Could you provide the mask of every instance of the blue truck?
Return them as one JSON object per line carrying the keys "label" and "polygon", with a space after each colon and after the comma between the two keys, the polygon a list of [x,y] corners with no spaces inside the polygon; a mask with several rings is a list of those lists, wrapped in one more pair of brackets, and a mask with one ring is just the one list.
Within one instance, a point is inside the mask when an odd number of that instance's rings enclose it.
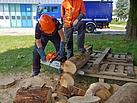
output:
{"label": "blue truck", "polygon": [[[86,14],[85,18],[81,19],[86,23],[86,32],[91,33],[93,33],[94,32],[96,28],[101,28],[101,29],[105,27],[105,28],[109,28],[109,23],[110,23],[112,19],[112,15],[113,5],[112,6],[113,1],[84,1],[85,6],[86,10]],[[38,4],[36,16],[36,20],[38,21],[42,13],[43,14],[47,14],[51,16],[53,16],[59,20],[60,22],[61,20],[61,14],[60,10],[61,8],[61,4]]]}

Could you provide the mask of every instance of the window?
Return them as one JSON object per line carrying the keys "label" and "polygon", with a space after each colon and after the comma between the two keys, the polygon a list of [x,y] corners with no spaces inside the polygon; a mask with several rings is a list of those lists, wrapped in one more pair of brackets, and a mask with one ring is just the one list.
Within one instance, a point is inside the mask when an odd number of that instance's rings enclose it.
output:
{"label": "window", "polygon": [[48,7],[48,12],[50,12],[50,7],[48,5],[47,9]]}
{"label": "window", "polygon": [[57,12],[58,11],[58,7],[57,6],[53,6],[52,8],[51,6],[51,11],[53,12]]}
{"label": "window", "polygon": [[22,16],[22,20],[25,20],[26,18],[26,16]]}
{"label": "window", "polygon": [[20,20],[20,16],[17,16],[17,19]]}
{"label": "window", "polygon": [[30,20],[31,20],[31,16],[27,16],[27,19]]}
{"label": "window", "polygon": [[9,19],[9,16],[5,16],[5,19]]}
{"label": "window", "polygon": [[36,18],[36,16],[33,16],[34,21]]}
{"label": "window", "polygon": [[12,16],[12,19],[15,19],[15,16]]}
{"label": "window", "polygon": [[4,17],[2,16],[0,16],[0,19],[4,19]]}

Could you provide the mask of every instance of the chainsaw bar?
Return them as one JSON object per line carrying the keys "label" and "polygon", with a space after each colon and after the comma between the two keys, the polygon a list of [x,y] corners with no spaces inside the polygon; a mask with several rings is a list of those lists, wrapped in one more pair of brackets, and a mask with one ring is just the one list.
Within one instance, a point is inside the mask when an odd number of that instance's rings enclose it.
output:
{"label": "chainsaw bar", "polygon": [[61,64],[60,61],[55,61],[57,60],[50,62],[48,62],[40,60],[40,63],[44,65],[50,66],[54,68],[59,69],[61,68]]}
{"label": "chainsaw bar", "polygon": [[[54,67],[52,68],[60,69],[61,67],[61,62],[59,61],[55,61],[57,60],[50,62],[48,62],[40,60],[40,63],[44,65]],[[78,69],[77,74],[82,75],[86,74],[83,72],[85,71],[80,70],[79,71]]]}

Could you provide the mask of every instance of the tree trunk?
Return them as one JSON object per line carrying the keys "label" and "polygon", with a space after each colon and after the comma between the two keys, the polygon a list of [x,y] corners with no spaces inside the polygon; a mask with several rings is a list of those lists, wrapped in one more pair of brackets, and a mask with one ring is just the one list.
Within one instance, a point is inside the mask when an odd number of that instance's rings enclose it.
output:
{"label": "tree trunk", "polygon": [[137,83],[128,83],[124,85],[117,91],[106,101],[103,103],[137,103]]}
{"label": "tree trunk", "polygon": [[80,53],[70,58],[63,63],[62,68],[64,72],[68,72],[72,74],[74,74],[86,64],[90,57],[90,54],[86,52],[84,53]]}
{"label": "tree trunk", "polygon": [[59,81],[60,85],[66,87],[66,89],[69,85],[73,86],[74,84],[74,79],[75,81],[74,75],[68,72],[65,72],[61,74],[60,77]]}
{"label": "tree trunk", "polygon": [[137,40],[137,1],[135,0],[130,0],[130,5],[129,18],[127,26],[127,32],[126,33],[128,38],[130,38],[132,40]]}
{"label": "tree trunk", "polygon": [[31,87],[29,88],[20,88],[17,92],[15,99],[13,103],[52,103],[52,92],[51,88],[45,87]]}

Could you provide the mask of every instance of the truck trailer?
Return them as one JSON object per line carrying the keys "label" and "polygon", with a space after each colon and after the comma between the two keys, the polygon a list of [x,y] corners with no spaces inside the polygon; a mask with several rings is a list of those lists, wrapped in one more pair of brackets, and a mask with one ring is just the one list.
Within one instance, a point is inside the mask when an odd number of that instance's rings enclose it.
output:
{"label": "truck trailer", "polygon": [[[91,33],[93,33],[96,29],[97,28],[101,28],[102,30],[105,26],[105,28],[109,28],[109,23],[110,23],[112,19],[112,15],[113,5],[112,6],[113,1],[84,1],[85,6],[86,10],[86,16],[81,20],[84,21],[86,24],[86,32]],[[43,14],[47,14],[56,18],[60,21],[61,21],[61,4],[41,4],[39,3],[37,7],[36,20],[38,21],[42,13]]]}

